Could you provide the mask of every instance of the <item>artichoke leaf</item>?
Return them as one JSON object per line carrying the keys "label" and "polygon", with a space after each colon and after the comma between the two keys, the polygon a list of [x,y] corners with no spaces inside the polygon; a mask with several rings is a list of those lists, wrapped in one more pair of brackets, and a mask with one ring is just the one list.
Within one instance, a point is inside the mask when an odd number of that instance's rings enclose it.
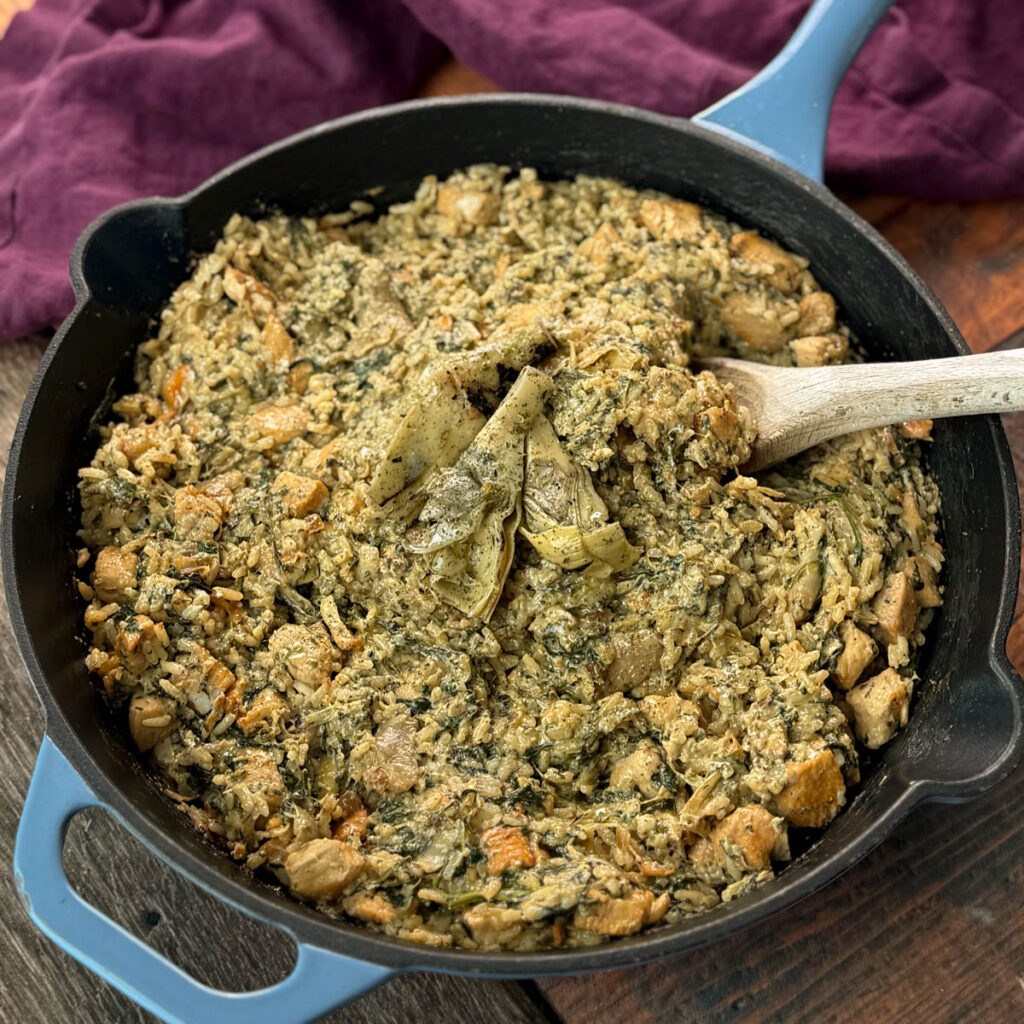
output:
{"label": "artichoke leaf", "polygon": [[371,482],[368,494],[371,501],[383,505],[399,497],[387,511],[395,518],[400,518],[415,496],[422,493],[438,470],[451,466],[472,442],[486,422],[484,415],[475,408],[448,369],[442,368],[431,373],[424,382],[411,406],[404,415]]}
{"label": "artichoke leaf", "polygon": [[608,509],[596,491],[588,471],[569,457],[562,448],[554,429],[547,417],[540,417],[535,422],[527,438],[523,493],[524,522],[520,532],[544,559],[567,570],[583,569],[591,576],[608,576],[631,565],[639,555],[638,550],[629,543],[620,524],[608,522]]}
{"label": "artichoke leaf", "polygon": [[547,417],[538,417],[527,437],[523,498],[526,529],[536,533],[562,525],[574,525],[586,529],[602,524],[608,520],[607,507],[595,490],[589,472],[569,457],[561,447],[556,432]]}
{"label": "artichoke leaf", "polygon": [[512,565],[515,533],[520,523],[526,437],[541,409],[552,380],[532,367],[524,367],[498,408],[452,467],[441,470],[427,489],[426,501],[415,523],[406,533],[406,544],[414,552],[430,555],[431,586],[442,599],[465,613],[487,620],[495,608]]}

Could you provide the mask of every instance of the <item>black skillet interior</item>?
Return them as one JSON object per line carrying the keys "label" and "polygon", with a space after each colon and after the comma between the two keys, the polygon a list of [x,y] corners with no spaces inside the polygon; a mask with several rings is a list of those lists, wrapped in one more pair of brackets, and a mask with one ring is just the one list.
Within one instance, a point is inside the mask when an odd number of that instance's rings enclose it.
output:
{"label": "black skillet interior", "polygon": [[620,966],[704,943],[766,916],[826,883],[873,847],[920,798],[963,799],[988,788],[1010,770],[1021,748],[1021,683],[1006,662],[1003,645],[1014,598],[1019,550],[1019,520],[1012,468],[1004,437],[994,417],[938,423],[928,462],[943,494],[946,602],[933,625],[919,671],[923,680],[910,727],[886,750],[846,811],[802,857],[760,890],[699,919],[585,952],[483,955],[422,949],[327,920],[248,876],[184,826],[182,818],[145,780],[117,725],[106,715],[82,666],[81,605],[72,585],[77,520],[75,467],[86,464],[95,443],[89,428],[114,391],[130,386],[131,353],[189,267],[191,254],[211,248],[231,213],[277,208],[300,214],[344,209],[353,198],[369,199],[379,209],[410,196],[420,178],[483,161],[534,167],[547,179],[594,173],[694,200],[763,231],[809,259],[820,282],[838,298],[842,315],[873,359],[910,359],[966,352],[954,325],[897,254],[830,194],[780,165],[691,124],[610,105],[548,98],[507,96],[475,100],[420,102],[343,119],[248,158],[182,200],[143,201],[110,213],[82,237],[71,266],[81,306],[56,337],[23,415],[12,456],[4,513],[4,567],[16,630],[57,742],[96,791],[148,845],[206,887],[315,944],[386,964],[485,974],[534,975]]}

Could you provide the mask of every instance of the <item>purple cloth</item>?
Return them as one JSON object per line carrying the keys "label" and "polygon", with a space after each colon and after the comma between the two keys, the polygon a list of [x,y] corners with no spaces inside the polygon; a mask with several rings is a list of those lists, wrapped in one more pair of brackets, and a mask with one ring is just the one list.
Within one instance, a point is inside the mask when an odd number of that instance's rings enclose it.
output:
{"label": "purple cloth", "polygon": [[[115,203],[145,194],[178,194],[253,148],[322,120],[412,95],[444,57],[444,47],[506,89],[558,92],[613,99],[674,114],[692,114],[747,79],[777,51],[799,20],[808,0],[585,0],[272,0],[42,0],[15,17],[0,49],[0,338],[16,337],[60,320],[72,304],[65,266],[75,238],[92,218]],[[903,0],[878,27],[839,90],[829,139],[828,166],[831,183],[933,198],[975,199],[1024,193],[1024,8],[1019,0]]]}

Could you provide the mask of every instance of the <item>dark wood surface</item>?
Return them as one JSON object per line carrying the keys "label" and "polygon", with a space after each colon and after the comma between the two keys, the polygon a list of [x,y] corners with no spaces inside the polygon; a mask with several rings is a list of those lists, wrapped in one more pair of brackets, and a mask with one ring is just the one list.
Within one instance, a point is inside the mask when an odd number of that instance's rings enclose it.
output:
{"label": "dark wood surface", "polygon": [[[477,1021],[502,1022],[704,1022],[742,1024],[814,1022],[936,1024],[985,1024],[1024,1019],[1024,770],[1019,770],[988,796],[965,806],[932,805],[916,811],[896,833],[841,879],[780,917],[705,950],[627,971],[522,984],[413,974],[397,978],[325,1019],[332,1022]],[[75,818],[65,846],[65,867],[76,888],[103,910],[203,981],[235,990],[254,989],[285,975],[295,955],[281,934],[250,921],[192,887],[146,852],[103,812],[90,810]],[[0,706],[5,738],[0,747],[0,861],[8,866],[0,875],[0,1022],[140,1022],[154,1019],[73,961],[34,929],[17,901],[9,868],[14,834],[43,727],[42,716],[18,658],[5,605],[0,608]],[[948,307],[974,351],[1024,344],[1024,202],[923,203],[885,196],[843,196],[902,251]],[[28,339],[0,348],[0,472],[4,469],[13,425],[43,342]],[[467,69],[449,65],[425,89],[432,94],[477,91],[491,86]],[[1024,415],[1005,419],[1021,472],[1024,468]],[[1024,669],[1024,615],[1015,622],[1007,647],[1018,669]]]}

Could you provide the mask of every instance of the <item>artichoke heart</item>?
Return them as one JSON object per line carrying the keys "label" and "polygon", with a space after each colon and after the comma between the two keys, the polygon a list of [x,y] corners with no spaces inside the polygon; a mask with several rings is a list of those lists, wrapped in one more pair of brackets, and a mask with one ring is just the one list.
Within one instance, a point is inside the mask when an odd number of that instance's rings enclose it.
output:
{"label": "artichoke heart", "polygon": [[489,619],[498,601],[513,561],[515,535],[521,516],[526,436],[541,409],[552,380],[539,370],[526,366],[489,420],[453,466],[441,470],[427,488],[426,501],[415,523],[406,533],[406,544],[415,552],[430,555],[431,586],[441,598],[467,615]]}
{"label": "artichoke heart", "polygon": [[589,472],[570,458],[561,447],[553,427],[546,417],[541,417],[535,423],[527,438],[523,494],[524,522],[519,532],[547,560],[565,569],[586,568],[589,575],[605,576],[627,567],[635,561],[639,553],[628,541],[620,524],[608,522],[608,509],[594,488]]}
{"label": "artichoke heart", "polygon": [[394,518],[403,518],[403,511],[413,504],[413,498],[422,493],[438,470],[451,466],[478,434],[486,421],[484,415],[475,408],[448,368],[439,368],[426,378],[410,408],[406,411],[371,482],[368,495],[373,502],[383,505],[396,499],[389,511]]}

